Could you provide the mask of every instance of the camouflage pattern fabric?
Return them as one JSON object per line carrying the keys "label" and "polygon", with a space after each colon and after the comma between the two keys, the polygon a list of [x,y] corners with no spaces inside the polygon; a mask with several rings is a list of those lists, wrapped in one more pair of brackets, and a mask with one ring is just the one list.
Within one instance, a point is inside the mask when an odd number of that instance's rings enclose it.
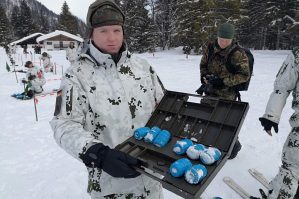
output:
{"label": "camouflage pattern fabric", "polygon": [[[67,70],[61,84],[62,91],[60,108],[57,108],[56,115],[50,123],[54,132],[54,136],[57,143],[66,151],[81,162],[80,156],[84,154],[89,147],[96,143],[102,143],[113,148],[133,135],[134,129],[144,126],[150,117],[156,106],[160,101],[164,94],[155,72],[151,66],[144,60],[132,55],[126,49],[122,54],[117,66],[110,55],[102,53],[90,43],[89,54],[81,54],[79,60]],[[87,168],[89,176],[88,190],[92,198],[102,198],[109,195],[114,194],[122,197],[127,195],[140,196],[156,199],[163,197],[161,184],[144,175],[129,179],[121,178],[115,178],[98,168]]]}
{"label": "camouflage pattern fabric", "polygon": [[271,185],[274,191],[267,197],[270,199],[293,199],[298,187],[299,175],[299,119],[298,115],[299,111],[299,83],[298,79],[299,69],[299,49],[295,48],[289,55],[284,62],[277,75],[274,84],[274,90],[271,94],[267,105],[265,113],[263,117],[268,119],[276,123],[279,123],[280,117],[288,96],[292,92],[293,96],[292,107],[295,111],[289,120],[290,124],[293,128],[289,134],[285,143],[283,147],[282,154],[282,165],[279,170],[279,172],[276,176],[271,182]]}
{"label": "camouflage pattern fabric", "polygon": [[45,72],[48,72],[53,71],[53,64],[50,59],[52,58],[52,56],[48,54],[46,55],[48,56],[40,56],[40,58],[43,62],[43,67]]}
{"label": "camouflage pattern fabric", "polygon": [[42,70],[35,66],[31,67],[33,68],[28,68],[26,75],[27,79],[32,76],[36,76],[35,77],[34,79],[30,81],[31,86],[31,90],[38,92],[41,92],[42,90],[41,86],[45,85],[46,81],[46,79],[44,77]]}
{"label": "camouflage pattern fabric", "polygon": [[231,88],[234,86],[247,81],[250,76],[250,71],[249,66],[248,59],[245,52],[237,50],[231,55],[231,59],[230,61],[232,66],[236,72],[233,74],[228,71],[226,66],[227,58],[230,53],[237,45],[237,43],[233,41],[231,45],[224,49],[222,49],[218,46],[217,40],[211,44],[214,46],[214,52],[209,61],[208,60],[208,47],[206,47],[200,63],[200,75],[212,74],[218,76],[219,78],[223,78],[223,82],[225,86],[223,89],[213,89],[210,95],[219,98],[231,100],[235,100],[236,96],[236,92]]}
{"label": "camouflage pattern fabric", "polygon": [[72,66],[77,59],[78,59],[78,54],[77,49],[76,47],[72,48],[68,47],[66,50],[66,56],[68,60],[71,64]]}

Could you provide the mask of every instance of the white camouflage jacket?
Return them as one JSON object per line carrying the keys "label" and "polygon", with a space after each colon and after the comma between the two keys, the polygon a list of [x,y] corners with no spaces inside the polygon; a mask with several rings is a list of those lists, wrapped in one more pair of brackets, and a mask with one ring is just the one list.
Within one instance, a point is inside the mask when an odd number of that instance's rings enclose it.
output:
{"label": "white camouflage jacket", "polygon": [[286,102],[287,98],[291,92],[293,96],[292,107],[295,111],[293,115],[290,118],[289,122],[292,127],[299,127],[299,48],[296,48],[290,53],[284,62],[277,75],[274,84],[274,90],[271,94],[267,105],[265,113],[263,117],[268,119],[278,124],[279,123],[281,114]]}
{"label": "white camouflage jacket", "polygon": [[76,61],[77,57],[78,59],[78,55],[77,48],[76,47],[72,48],[68,47],[66,50],[66,56],[70,62],[72,62]]}
{"label": "white camouflage jacket", "polygon": [[33,68],[28,68],[26,74],[26,76],[27,80],[31,79],[29,78],[33,76],[36,77],[31,80],[30,81],[32,85],[32,90],[37,91],[41,91],[41,86],[42,86],[46,83],[46,79],[45,78],[42,70],[36,66],[31,67]]}
{"label": "white camouflage jacket", "polygon": [[[71,67],[66,72],[62,81],[61,87],[62,91],[62,100],[60,109],[56,104],[55,116],[50,123],[54,132],[54,136],[57,143],[66,151],[74,157],[81,161],[80,156],[85,153],[88,148],[94,144],[100,142],[112,148],[121,143],[134,134],[134,129],[145,126],[152,113],[164,94],[155,72],[151,66],[144,60],[132,55],[128,51],[124,51],[116,66],[110,55],[102,53],[90,44],[89,54],[81,54],[79,60]],[[97,168],[88,168],[89,174],[89,185],[88,189],[91,194],[92,198],[102,197],[111,194],[117,194],[114,196],[122,196],[122,194],[134,194],[134,196],[142,196],[155,199],[163,198],[162,193],[161,184],[143,175],[137,177],[132,179],[115,178]]]}

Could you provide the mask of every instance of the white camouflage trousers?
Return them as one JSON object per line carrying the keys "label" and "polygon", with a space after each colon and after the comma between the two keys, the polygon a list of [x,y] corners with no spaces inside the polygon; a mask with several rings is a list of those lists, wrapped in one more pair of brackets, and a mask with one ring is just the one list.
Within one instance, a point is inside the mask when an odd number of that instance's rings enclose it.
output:
{"label": "white camouflage trousers", "polygon": [[279,172],[271,182],[270,185],[271,185],[273,189],[272,193],[267,197],[270,199],[293,199],[296,193],[298,187],[299,173],[299,127],[297,127],[292,129],[292,130],[289,134],[283,147],[282,156],[282,165],[279,170]]}

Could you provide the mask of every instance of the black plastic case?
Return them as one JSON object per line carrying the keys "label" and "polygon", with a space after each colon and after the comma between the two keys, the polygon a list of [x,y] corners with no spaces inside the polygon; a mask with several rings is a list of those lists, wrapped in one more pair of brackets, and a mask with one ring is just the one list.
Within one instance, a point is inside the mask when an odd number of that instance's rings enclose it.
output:
{"label": "black plastic case", "polygon": [[[245,117],[249,108],[249,104],[245,102],[241,102],[202,97],[198,95],[189,94],[170,91],[166,91],[165,95],[145,126],[149,127],[158,126],[159,128],[168,130],[171,134],[171,140],[165,147],[159,148],[149,143],[145,143],[143,140],[139,141],[132,137],[121,144],[117,146],[118,149],[137,158],[143,162],[143,166],[136,169],[141,172],[162,183],[163,187],[185,198],[200,198],[200,196],[222,167],[225,163],[231,152]],[[179,159],[188,156],[175,154],[172,149],[177,140],[188,138],[195,142],[209,146],[217,147],[222,153],[221,159],[212,165],[206,166],[208,173],[206,177],[199,184],[195,185],[188,184],[183,178],[178,178],[172,177],[168,171],[170,164]],[[199,159],[191,162],[195,164],[201,163]]]}

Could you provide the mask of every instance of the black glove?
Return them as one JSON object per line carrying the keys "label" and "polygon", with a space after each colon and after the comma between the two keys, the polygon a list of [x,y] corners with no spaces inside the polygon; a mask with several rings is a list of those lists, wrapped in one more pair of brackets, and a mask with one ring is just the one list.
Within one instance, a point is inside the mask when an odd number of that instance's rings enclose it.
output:
{"label": "black glove", "polygon": [[22,79],[22,83],[24,84],[29,83],[24,79]]}
{"label": "black glove", "polygon": [[278,124],[267,119],[262,117],[259,118],[259,119],[261,123],[261,124],[264,128],[264,130],[268,132],[268,131],[272,132],[271,131],[272,126],[277,134],[278,132]]}
{"label": "black glove", "polygon": [[211,79],[210,78],[209,83],[213,85],[214,88],[223,88],[224,86],[223,79],[218,77],[216,77]]}
{"label": "black glove", "polygon": [[28,78],[28,80],[32,80],[36,78],[36,76],[34,75],[30,75]]}
{"label": "black glove", "polygon": [[90,147],[82,158],[85,165],[91,167],[93,162],[96,167],[97,167],[104,170],[105,172],[114,177],[133,178],[134,178],[140,175],[140,173],[135,170],[132,166],[139,166],[140,162],[135,158],[123,152],[119,151],[115,149],[111,149],[107,146],[103,145],[101,142]]}

